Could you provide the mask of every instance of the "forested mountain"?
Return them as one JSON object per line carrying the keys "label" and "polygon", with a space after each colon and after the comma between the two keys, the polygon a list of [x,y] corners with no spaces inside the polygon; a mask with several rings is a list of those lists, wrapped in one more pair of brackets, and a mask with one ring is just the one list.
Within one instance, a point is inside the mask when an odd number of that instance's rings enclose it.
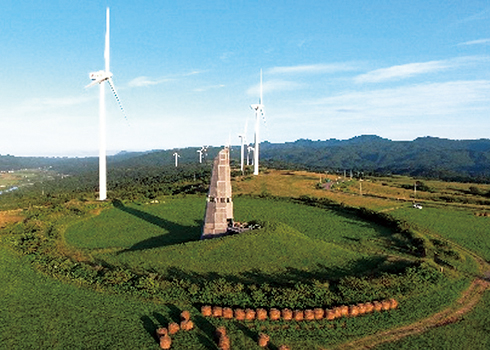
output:
{"label": "forested mountain", "polygon": [[[453,140],[430,137],[418,138],[412,141],[393,141],[372,135],[363,135],[347,140],[332,139],[323,141],[315,141],[302,139],[292,142],[274,144],[267,142],[261,143],[261,164],[273,167],[293,167],[324,171],[349,170],[383,174],[403,174],[444,179],[449,180],[490,182],[490,139],[470,140]],[[180,153],[179,164],[199,164],[199,148],[192,147],[184,149],[156,150],[145,152],[123,152],[108,158],[109,167],[117,171],[126,170],[137,171],[144,168],[157,171],[160,167],[174,167],[174,152]],[[98,164],[97,157],[85,158],[34,158],[7,156],[0,156],[0,170],[13,170],[25,168],[50,167],[58,172],[73,174],[82,171],[96,171]],[[220,147],[209,147],[202,163],[210,165]],[[236,165],[239,161],[239,146],[233,146],[231,156]]]}
{"label": "forested mountain", "polygon": [[273,162],[281,162],[295,164],[318,170],[327,169],[364,171],[385,174],[402,174],[455,180],[490,181],[490,139],[470,140],[453,140],[430,137],[418,138],[412,141],[393,141],[376,136],[364,135],[343,141],[333,139],[324,141],[299,140],[291,143],[279,144],[264,143],[261,148],[261,159]]}

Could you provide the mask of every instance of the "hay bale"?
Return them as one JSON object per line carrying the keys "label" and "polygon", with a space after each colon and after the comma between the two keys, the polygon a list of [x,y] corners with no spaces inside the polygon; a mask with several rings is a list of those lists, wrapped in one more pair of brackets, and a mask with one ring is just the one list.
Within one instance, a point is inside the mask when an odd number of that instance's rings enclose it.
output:
{"label": "hay bale", "polygon": [[382,310],[385,311],[389,311],[391,308],[391,302],[388,300],[384,300],[380,303],[382,304]]}
{"label": "hay bale", "polygon": [[212,316],[215,317],[222,317],[223,313],[223,311],[222,307],[218,306],[213,306],[212,311]]}
{"label": "hay bale", "polygon": [[245,320],[247,321],[251,321],[255,319],[256,315],[256,314],[255,310],[248,308],[245,311]]}
{"label": "hay bale", "polygon": [[267,334],[261,333],[260,334],[258,339],[258,343],[259,347],[267,347],[269,342],[270,338]]}
{"label": "hay bale", "polygon": [[336,316],[339,317],[347,317],[349,314],[349,307],[345,305],[341,305],[341,306],[337,308],[340,310],[340,316]]}
{"label": "hay bale", "polygon": [[168,333],[171,335],[176,334],[180,329],[180,327],[178,323],[173,322],[168,325]]}
{"label": "hay bale", "polygon": [[268,311],[262,308],[258,308],[256,311],[256,316],[257,320],[262,321],[266,320],[268,317],[267,312]]}
{"label": "hay bale", "polygon": [[326,319],[330,321],[331,321],[337,318],[336,315],[335,311],[330,309],[327,309],[326,312]]}
{"label": "hay bale", "polygon": [[293,311],[287,308],[285,310],[284,308],[281,312],[283,320],[288,321],[292,320],[293,316]]}
{"label": "hay bale", "polygon": [[367,302],[366,304],[365,302],[366,312],[366,313],[370,313],[374,311],[374,307],[373,303],[369,302]]}
{"label": "hay bale", "polygon": [[379,301],[375,301],[373,302],[374,310],[374,311],[379,312],[382,310],[382,305]]}
{"label": "hay bale", "polygon": [[167,334],[161,337],[160,338],[160,348],[163,349],[167,350],[171,348],[172,341],[169,335]]}
{"label": "hay bale", "polygon": [[286,345],[281,345],[278,350],[291,350],[289,349],[291,348]]}
{"label": "hay bale", "polygon": [[193,329],[194,325],[193,321],[189,320],[184,320],[186,321],[182,321],[180,325],[180,329],[185,331],[189,331]]}
{"label": "hay bale", "polygon": [[364,303],[361,303],[357,304],[359,311],[359,315],[362,315],[366,313],[366,307]]}
{"label": "hay bale", "polygon": [[349,308],[349,316],[351,317],[355,317],[359,315],[359,309],[357,305],[351,305]]}
{"label": "hay bale", "polygon": [[158,339],[163,336],[168,334],[168,329],[166,328],[160,328],[156,329],[156,335]]}
{"label": "hay bale", "polygon": [[279,320],[281,318],[281,314],[280,310],[273,308],[269,310],[269,316],[270,320],[275,321],[275,320]]}
{"label": "hay bale", "polygon": [[212,316],[212,310],[211,306],[206,305],[201,307],[201,312],[204,317],[208,317]]}
{"label": "hay bale", "polygon": [[190,320],[190,312],[186,310],[182,311],[180,315],[181,321],[186,321]]}
{"label": "hay bale", "polygon": [[396,309],[398,306],[398,302],[394,299],[392,298],[389,300],[391,305],[391,309]]}
{"label": "hay bale", "polygon": [[218,343],[218,348],[221,350],[230,350],[230,348],[231,346],[229,337],[227,335],[223,335],[225,336],[220,337]]}
{"label": "hay bale", "polygon": [[314,316],[316,320],[320,320],[324,318],[325,312],[322,308],[316,308],[312,311],[314,311]]}
{"label": "hay bale", "polygon": [[234,316],[233,310],[232,309],[228,307],[224,307],[222,310],[222,317],[225,319],[232,319]]}
{"label": "hay bale", "polygon": [[235,309],[234,312],[234,316],[236,320],[241,321],[245,320],[245,311],[242,309]]}
{"label": "hay bale", "polygon": [[307,310],[304,310],[304,319],[308,321],[310,321],[315,320],[315,315],[313,311],[314,310],[309,309],[305,309]]}
{"label": "hay bale", "polygon": [[304,317],[304,313],[303,310],[294,310],[293,315],[293,319],[296,321],[303,321]]}
{"label": "hay bale", "polygon": [[215,333],[216,339],[218,340],[222,337],[227,335],[227,332],[225,327],[223,326],[219,326],[221,327],[216,328]]}
{"label": "hay bale", "polygon": [[342,313],[343,311],[341,307],[335,307],[332,309],[335,314],[335,317],[338,318],[342,317],[343,314]]}

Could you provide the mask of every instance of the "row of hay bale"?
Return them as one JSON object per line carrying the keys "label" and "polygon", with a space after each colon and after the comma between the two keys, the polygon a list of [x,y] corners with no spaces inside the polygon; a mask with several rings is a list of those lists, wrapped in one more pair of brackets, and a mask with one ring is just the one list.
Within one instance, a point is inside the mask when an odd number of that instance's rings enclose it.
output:
{"label": "row of hay bale", "polygon": [[169,323],[167,328],[162,327],[156,330],[156,335],[159,341],[161,349],[170,349],[172,342],[170,335],[176,334],[180,330],[188,331],[194,328],[194,323],[190,319],[190,312],[186,310],[181,313],[180,317],[181,321],[180,324],[175,322]]}
{"label": "row of hay bale", "polygon": [[[227,334],[226,328],[224,326],[220,326],[215,330],[216,341],[220,350],[230,350],[231,346],[230,339]],[[264,333],[260,333],[258,339],[258,345],[263,348],[265,348],[269,345],[270,337]],[[287,345],[282,345],[277,349],[282,350],[291,350]]]}
{"label": "row of hay bale", "polygon": [[287,308],[280,310],[272,307],[268,312],[263,308],[253,309],[249,308],[245,309],[205,305],[201,307],[201,312],[204,317],[212,317],[228,319],[234,319],[238,321],[269,320],[273,321],[282,319],[287,321],[292,320],[299,321],[308,320],[308,321],[325,319],[332,320],[342,317],[354,317],[368,313],[386,311],[398,308],[398,302],[394,299],[362,303],[348,306],[344,305],[328,309],[318,308],[302,310],[292,310]]}

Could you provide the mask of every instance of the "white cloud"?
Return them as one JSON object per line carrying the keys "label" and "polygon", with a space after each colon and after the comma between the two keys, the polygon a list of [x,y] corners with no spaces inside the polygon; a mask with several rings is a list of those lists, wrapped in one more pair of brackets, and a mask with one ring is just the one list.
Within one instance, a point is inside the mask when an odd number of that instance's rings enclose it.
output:
{"label": "white cloud", "polygon": [[463,116],[478,110],[489,109],[488,100],[490,93],[490,81],[485,80],[477,81],[456,81],[441,83],[435,83],[407,86],[390,89],[382,89],[363,92],[351,92],[321,99],[313,102],[314,105],[321,106],[325,113],[336,114],[348,112],[350,116],[363,119],[372,117],[377,118],[413,117],[420,118],[431,116]]}
{"label": "white cloud", "polygon": [[357,70],[358,68],[351,64],[345,63],[333,63],[331,64],[319,64],[305,65],[291,66],[273,67],[266,72],[269,74],[284,74],[307,73],[333,73],[347,71]]}
{"label": "white cloud", "polygon": [[477,61],[481,61],[485,57],[471,56],[467,56],[465,57],[425,62],[420,62],[394,66],[386,68],[377,69],[364,74],[359,75],[353,79],[357,83],[374,83],[386,81],[403,79],[417,75],[436,72],[456,67]]}
{"label": "white cloud", "polygon": [[155,79],[151,79],[145,76],[142,76],[135,78],[128,83],[128,86],[133,87],[145,87],[159,84],[168,81],[168,79],[161,79],[157,80]]}
{"label": "white cloud", "polygon": [[457,44],[459,45],[457,46],[462,46],[477,45],[486,44],[490,44],[490,38],[486,38],[488,39],[481,39],[469,41]]}
{"label": "white cloud", "polygon": [[[299,89],[303,87],[303,84],[298,83],[289,81],[281,80],[268,80],[263,83],[263,93],[265,94],[273,92],[282,91],[289,91]],[[248,96],[258,96],[260,92],[260,84],[256,84],[248,89],[246,92]]]}
{"label": "white cloud", "polygon": [[211,85],[198,88],[196,88],[192,91],[199,92],[204,92],[209,90],[218,89],[225,87],[225,85],[221,84],[217,85]]}

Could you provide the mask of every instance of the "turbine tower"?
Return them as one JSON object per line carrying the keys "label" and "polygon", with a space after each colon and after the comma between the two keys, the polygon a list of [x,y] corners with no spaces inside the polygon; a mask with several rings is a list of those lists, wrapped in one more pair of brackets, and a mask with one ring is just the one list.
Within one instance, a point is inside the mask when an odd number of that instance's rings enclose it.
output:
{"label": "turbine tower", "polygon": [[105,86],[104,82],[107,81],[109,84],[118,104],[127,121],[127,117],[118,96],[112,80],[113,75],[110,71],[110,19],[109,8],[106,8],[106,21],[105,44],[104,54],[105,68],[106,69],[90,73],[89,76],[92,81],[86,88],[94,85],[99,84],[99,164],[99,200],[103,201],[107,199],[107,174],[106,151],[106,119],[105,96]]}
{"label": "turbine tower", "polygon": [[[238,136],[241,140],[241,144],[240,161],[240,166],[242,174],[244,173],[244,153],[245,149],[244,149],[246,141],[247,128],[248,124],[248,120],[247,118],[245,125],[244,132],[243,134],[239,134]],[[247,160],[247,164],[248,166],[248,162]]]}
{"label": "turbine tower", "polygon": [[202,148],[199,150],[196,151],[199,153],[199,163],[202,163],[202,158],[203,150]]}
{"label": "turbine tower", "polygon": [[254,150],[254,175],[259,175],[259,146],[260,142],[259,133],[260,119],[261,115],[264,119],[263,91],[262,78],[262,70],[260,70],[260,95],[258,104],[254,104],[250,106],[255,112],[255,116],[256,120],[255,121]]}
{"label": "turbine tower", "polygon": [[175,167],[179,166],[178,165],[178,158],[180,158],[180,156],[176,151],[173,155],[175,158]]}

